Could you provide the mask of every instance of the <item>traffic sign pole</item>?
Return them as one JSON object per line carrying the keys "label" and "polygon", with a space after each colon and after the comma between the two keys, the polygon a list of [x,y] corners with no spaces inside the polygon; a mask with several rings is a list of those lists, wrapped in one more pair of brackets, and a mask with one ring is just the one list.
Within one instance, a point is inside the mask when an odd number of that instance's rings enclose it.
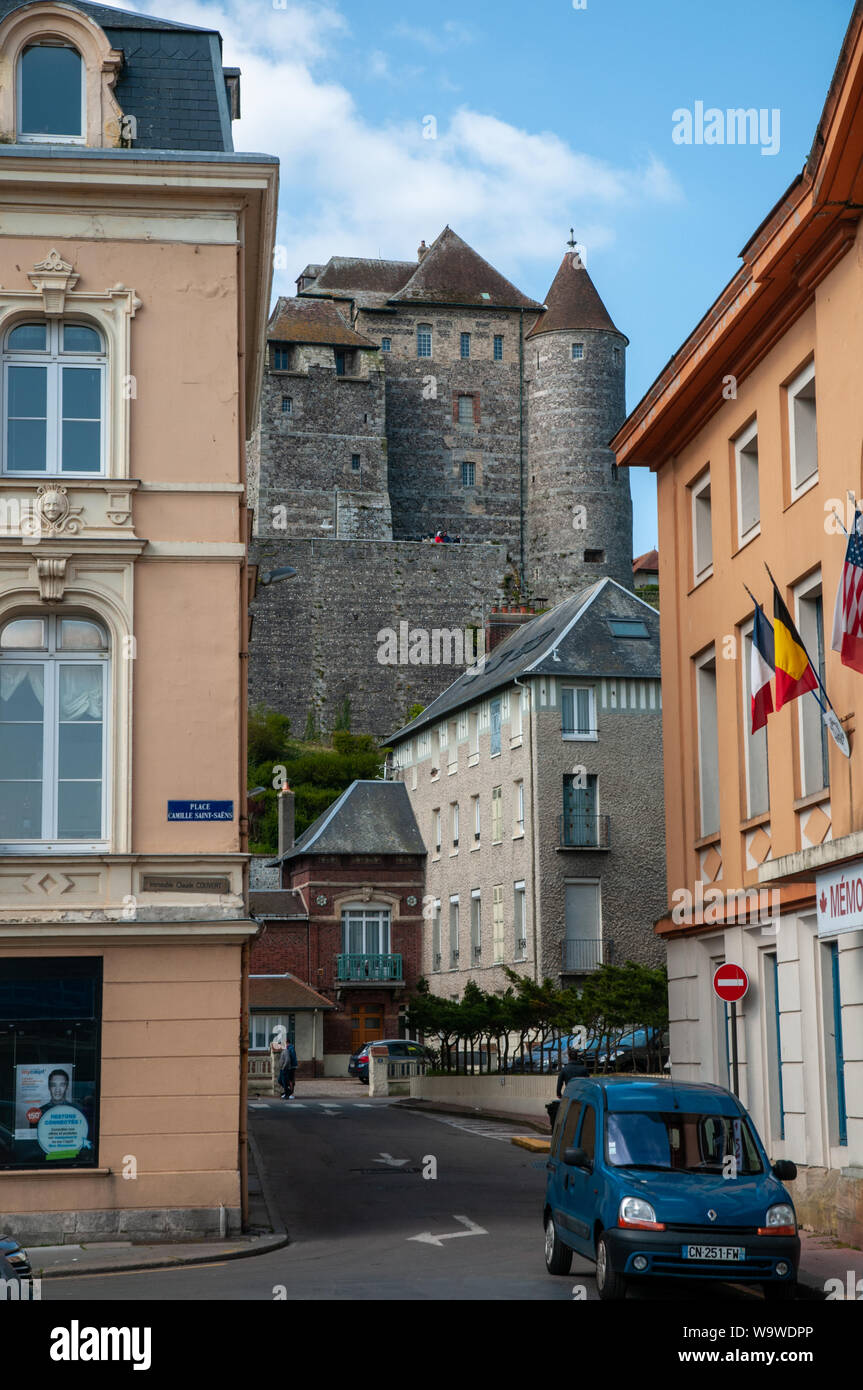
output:
{"label": "traffic sign pole", "polygon": [[738,1043],[737,1032],[737,1009],[736,1002],[731,1002],[730,1006],[731,1016],[732,1084],[732,1089],[735,1095],[739,1095]]}
{"label": "traffic sign pole", "polygon": [[744,969],[726,961],[715,970],[713,978],[713,988],[716,995],[725,1002],[726,1006],[730,1005],[731,1036],[732,1089],[736,1095],[739,1094],[739,1074],[737,1024],[737,1002],[745,996],[749,984],[748,975]]}

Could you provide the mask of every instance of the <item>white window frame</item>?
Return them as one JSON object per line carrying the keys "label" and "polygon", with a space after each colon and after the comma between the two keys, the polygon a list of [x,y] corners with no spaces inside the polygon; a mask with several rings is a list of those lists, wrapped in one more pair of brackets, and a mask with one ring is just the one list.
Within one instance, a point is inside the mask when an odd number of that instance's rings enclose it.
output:
{"label": "white window frame", "polygon": [[451,849],[451,853],[457,853],[459,846],[459,804],[456,800],[450,804]]}
{"label": "white window frame", "polygon": [[502,785],[492,788],[491,836],[492,844],[500,844],[503,840],[503,808]]}
{"label": "white window frame", "polygon": [[[108,357],[104,334],[99,325],[70,317],[52,319],[36,314],[32,319],[24,315],[6,328],[3,334],[2,363],[2,476],[12,479],[72,479],[104,477],[106,472],[106,447],[108,430],[107,391]],[[98,370],[100,379],[99,400],[100,449],[98,470],[79,472],[62,469],[62,372],[67,367],[71,369],[88,368]],[[9,369],[22,368],[41,368],[46,374],[46,467],[42,470],[10,470],[8,454],[9,402]],[[61,347],[63,332],[67,325],[86,327],[97,333],[102,344],[100,353],[64,352]],[[45,326],[47,347],[43,350],[9,349],[8,340],[14,329],[33,323]]]}
{"label": "white window frame", "polygon": [[[25,44],[17,58],[15,79],[16,93],[16,137],[19,144],[62,144],[87,145],[87,81],[86,62],[84,56],[76,45],[70,41],[60,41],[48,43],[38,38]],[[76,136],[60,134],[43,134],[27,133],[23,131],[23,74],[22,69],[24,53],[32,47],[62,47],[72,49],[79,57],[81,81],[81,134]]]}
{"label": "white window frame", "polygon": [[[418,323],[416,331],[416,347],[418,359],[427,360],[432,358],[433,354],[433,325],[424,323]],[[426,338],[428,343],[428,352],[420,349],[425,345]]]}
{"label": "white window frame", "polygon": [[[734,439],[738,543],[740,547],[748,544],[761,533],[760,507],[760,459],[757,444],[759,432],[757,418]],[[744,530],[743,497],[744,470],[754,468],[755,472],[756,490],[758,497],[757,518]],[[756,440],[754,463],[750,446]]]}
{"label": "white window frame", "polygon": [[[42,795],[42,836],[4,840],[0,845],[0,854],[25,854],[42,853],[47,849],[73,853],[104,853],[110,849],[112,748],[111,693],[111,638],[105,622],[90,613],[71,611],[55,615],[39,609],[5,616],[0,631],[20,618],[46,622],[47,646],[41,650],[14,648],[0,650],[0,665],[42,665],[45,670],[43,706]],[[58,806],[59,712],[58,708],[59,670],[63,664],[96,664],[102,667],[101,835],[95,839],[60,838],[56,835]],[[59,626],[62,619],[80,620],[92,623],[102,630],[106,645],[102,652],[63,652],[58,649]]]}
{"label": "white window frame", "polygon": [[479,794],[472,796],[474,808],[474,845],[479,846],[481,838],[481,799]]}
{"label": "white window frame", "polygon": [[481,963],[482,945],[482,920],[481,889],[473,889],[471,893],[471,965]]}
{"label": "white window frame", "polygon": [[[697,767],[698,779],[699,839],[720,832],[721,812],[720,758],[718,736],[718,675],[719,669],[714,646],[708,649],[695,660],[696,728],[698,762]],[[713,664],[714,687],[716,695],[716,707],[711,752],[715,751],[716,813],[716,823],[707,826],[705,789],[704,766],[705,741],[708,731],[705,726],[704,712],[702,708],[702,688],[701,671]]]}
{"label": "white window frame", "polygon": [[[259,1026],[255,1032],[265,1031],[271,1041],[276,1027],[284,1027],[289,1041],[295,1042],[296,1028],[296,1012],[288,1012],[264,1013],[250,1008],[248,1018],[249,1052],[263,1055],[270,1051],[270,1040],[262,1046],[255,1046],[253,1038],[253,1022],[257,1022]],[[261,1025],[265,1025],[262,1031]]]}
{"label": "white window frame", "polygon": [[[526,886],[524,880],[514,881],[513,914],[514,938],[514,962],[527,960],[526,911]],[[519,916],[521,928],[521,936],[518,935],[519,925]],[[520,900],[520,909],[518,905]]]}
{"label": "white window frame", "polygon": [[440,972],[442,964],[442,906],[440,898],[433,901],[432,926],[432,970],[435,974]]}
{"label": "white window frame", "polygon": [[[376,903],[355,902],[342,904],[340,918],[342,953],[347,954],[376,955],[390,954],[392,937],[392,909],[388,904]],[[362,926],[363,948],[358,952],[352,952],[349,947],[349,927],[346,917],[362,918]],[[386,945],[380,945],[376,951],[368,951],[367,946],[366,933],[372,917],[376,918],[381,940]]]}
{"label": "white window frame", "polygon": [[[693,565],[693,585],[696,586],[713,576],[712,509],[711,476],[708,467],[689,488],[691,500],[691,526]],[[700,555],[698,518],[699,514],[699,503],[703,504],[705,492],[709,494],[707,501],[710,508],[710,557],[708,563],[699,565],[700,560],[704,558]]]}
{"label": "white window frame", "polygon": [[[790,475],[792,500],[796,500],[817,485],[819,477],[817,415],[817,384],[814,358],[793,380],[787,388]],[[797,433],[795,413],[795,402],[801,391],[811,383],[815,383],[815,410],[816,458],[814,472],[801,482],[797,483]]]}
{"label": "white window frame", "polygon": [[[598,741],[598,735],[596,711],[596,696],[595,687],[584,685],[568,685],[561,685],[561,697],[560,701],[561,715],[561,733],[564,741]],[[573,717],[577,717],[578,700],[577,695],[580,690],[588,692],[589,716],[589,732],[578,731],[570,732],[563,730],[563,715],[564,691],[572,691]]]}
{"label": "white window frame", "polygon": [[513,834],[513,838],[521,838],[524,834],[524,783],[523,779],[519,779],[514,782],[515,790],[515,816]]}
{"label": "white window frame", "polygon": [[503,884],[493,885],[492,925],[493,963],[498,964],[503,963],[505,955],[505,929],[503,899]]}
{"label": "white window frame", "polygon": [[584,357],[584,342],[573,342],[571,345],[571,360],[576,361],[581,361]]}
{"label": "white window frame", "polygon": [[[753,735],[751,731],[751,641],[755,619],[751,619],[740,626],[741,673],[742,681],[744,736],[744,758],[746,813],[746,820],[768,813],[770,808],[769,783],[769,766],[767,746],[767,727],[765,726]],[[767,805],[761,809],[753,809],[752,801],[751,754],[755,740],[764,740]]]}
{"label": "white window frame", "polygon": [[460,922],[459,918],[460,906],[459,894],[454,894],[449,897],[449,949],[450,969],[458,969],[460,960]]}
{"label": "white window frame", "polygon": [[434,808],[432,813],[433,819],[433,832],[435,843],[434,855],[440,855],[442,844],[441,838],[442,830],[441,808]]}

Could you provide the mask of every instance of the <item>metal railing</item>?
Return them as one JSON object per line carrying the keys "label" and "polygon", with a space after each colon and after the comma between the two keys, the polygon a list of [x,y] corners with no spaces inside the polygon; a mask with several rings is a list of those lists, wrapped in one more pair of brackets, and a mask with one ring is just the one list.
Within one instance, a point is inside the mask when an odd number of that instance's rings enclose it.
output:
{"label": "metal railing", "polygon": [[382,982],[403,981],[402,955],[398,953],[345,953],[337,956],[336,980],[340,982]]}
{"label": "metal railing", "polygon": [[594,814],[565,813],[559,817],[559,830],[560,846],[566,848],[579,848],[610,849],[610,815]]}
{"label": "metal railing", "polygon": [[562,969],[563,973],[588,972],[596,970],[603,964],[603,940],[592,938],[585,939],[566,939],[561,943],[562,953]]}

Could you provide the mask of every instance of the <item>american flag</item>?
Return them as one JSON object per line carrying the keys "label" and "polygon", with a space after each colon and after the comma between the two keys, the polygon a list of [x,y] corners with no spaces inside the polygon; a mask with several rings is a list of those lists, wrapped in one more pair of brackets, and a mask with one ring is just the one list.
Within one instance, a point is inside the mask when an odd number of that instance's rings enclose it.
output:
{"label": "american flag", "polygon": [[840,654],[842,663],[863,674],[863,534],[863,518],[857,508],[848,540],[844,565],[835,604],[831,647]]}

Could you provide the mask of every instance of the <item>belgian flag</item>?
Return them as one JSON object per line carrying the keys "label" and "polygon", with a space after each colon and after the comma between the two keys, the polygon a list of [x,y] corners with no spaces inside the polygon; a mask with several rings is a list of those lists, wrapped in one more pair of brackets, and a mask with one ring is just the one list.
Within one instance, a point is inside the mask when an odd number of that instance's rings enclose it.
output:
{"label": "belgian flag", "polygon": [[776,704],[776,710],[807,692],[818,688],[818,681],[802,641],[776,585],[772,580],[774,589],[774,637]]}

